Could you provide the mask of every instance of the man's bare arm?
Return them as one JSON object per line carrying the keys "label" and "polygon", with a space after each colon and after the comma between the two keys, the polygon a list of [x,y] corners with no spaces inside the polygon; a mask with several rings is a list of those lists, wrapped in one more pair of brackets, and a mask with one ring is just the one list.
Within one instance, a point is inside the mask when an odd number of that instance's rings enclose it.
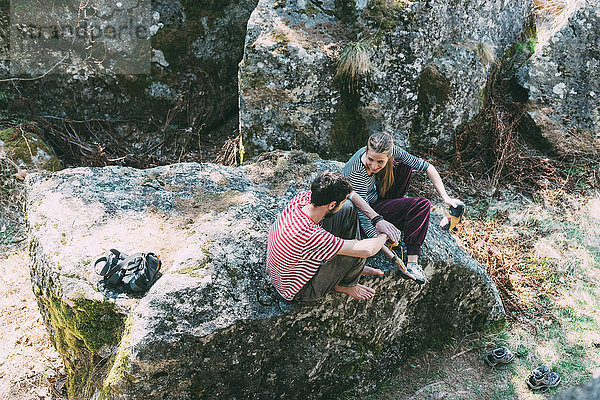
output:
{"label": "man's bare arm", "polygon": [[374,255],[382,248],[384,244],[387,239],[387,235],[383,234],[379,234],[378,237],[360,240],[345,240],[340,251],[336,254],[349,256],[362,258],[366,258]]}

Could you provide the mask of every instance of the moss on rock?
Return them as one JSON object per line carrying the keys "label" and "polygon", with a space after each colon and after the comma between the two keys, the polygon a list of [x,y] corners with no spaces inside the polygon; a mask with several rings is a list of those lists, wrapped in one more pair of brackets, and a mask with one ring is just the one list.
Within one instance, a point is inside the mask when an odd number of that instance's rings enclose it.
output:
{"label": "moss on rock", "polygon": [[350,2],[343,0],[334,0],[335,10],[335,14],[338,19],[344,23],[348,25],[354,25],[357,21],[358,13],[354,5],[354,2]]}
{"label": "moss on rock", "polygon": [[423,135],[426,131],[429,124],[431,115],[435,107],[442,107],[448,103],[451,91],[451,85],[449,79],[444,76],[434,65],[430,65],[422,71],[417,81],[418,89],[418,108],[412,124],[412,133],[410,137],[410,142],[411,146],[417,149],[424,149],[428,141],[423,139]]}
{"label": "moss on rock", "polygon": [[418,97],[419,107],[426,113],[430,112],[434,105],[442,105],[447,103],[451,90],[450,81],[445,76],[441,74],[435,66],[431,65],[424,69],[420,75],[417,82],[419,90]]}
{"label": "moss on rock", "polygon": [[205,258],[199,263],[195,265],[186,267],[176,270],[172,271],[173,273],[189,275],[189,276],[194,277],[202,278],[205,276],[202,272],[202,270],[206,270],[208,265],[213,262],[213,256],[207,248],[202,248],[201,250]]}
{"label": "moss on rock", "polygon": [[0,154],[3,150],[8,157],[12,159],[16,164],[25,169],[36,168],[40,168],[52,171],[56,171],[61,169],[60,161],[54,154],[53,150],[35,133],[19,128],[12,127],[0,131]]}
{"label": "moss on rock", "polygon": [[194,195],[191,207],[202,213],[213,212],[220,213],[235,205],[241,204],[245,201],[242,193],[235,190],[230,190],[222,192],[199,192]]}
{"label": "moss on rock", "polygon": [[371,21],[377,28],[385,31],[389,31],[393,30],[402,23],[408,22],[409,18],[406,10],[409,2],[405,0],[371,0],[363,12],[363,17],[367,20]]}
{"label": "moss on rock", "polygon": [[175,25],[170,25],[164,27],[152,37],[152,44],[153,48],[160,49],[163,53],[167,62],[172,65],[183,67],[190,54],[192,45],[199,35],[203,33],[203,29],[202,25],[196,21],[189,21],[183,27]]}
{"label": "moss on rock", "polygon": [[125,322],[125,316],[119,312],[114,304],[108,301],[94,301],[82,297],[73,299],[68,302],[48,294],[43,294],[37,298],[45,312],[53,333],[54,344],[64,361],[68,376],[67,383],[67,388],[69,399],[82,399],[89,398],[98,389],[102,388],[102,379],[106,374],[106,369],[111,360],[100,355],[100,350],[107,346],[116,346],[119,342],[123,333]]}
{"label": "moss on rock", "polygon": [[307,153],[296,150],[291,152],[286,156],[279,158],[274,169],[274,186],[278,187],[282,190],[291,180],[298,181],[302,181],[307,176],[316,171],[316,167],[314,163],[318,157],[315,153]]}
{"label": "moss on rock", "polygon": [[250,157],[258,155],[260,152],[258,147],[255,143],[261,137],[265,130],[262,122],[259,116],[255,116],[251,122],[247,124],[242,133],[241,140],[243,146],[245,150],[245,154]]}
{"label": "moss on rock", "polygon": [[112,358],[112,365],[109,370],[102,389],[101,398],[109,398],[111,393],[116,393],[120,391],[119,386],[124,383],[131,383],[133,380],[129,369],[131,353],[131,337],[133,330],[133,325],[132,318],[130,315],[125,322],[125,325],[119,347],[116,354]]}

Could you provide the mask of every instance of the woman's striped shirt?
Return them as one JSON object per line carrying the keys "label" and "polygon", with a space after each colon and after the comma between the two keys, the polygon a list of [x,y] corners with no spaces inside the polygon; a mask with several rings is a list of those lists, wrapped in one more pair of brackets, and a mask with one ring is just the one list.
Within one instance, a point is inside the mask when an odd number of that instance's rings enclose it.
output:
{"label": "woman's striped shirt", "polygon": [[[343,173],[350,181],[354,191],[358,194],[370,204],[376,202],[379,197],[376,186],[376,174],[368,175],[365,165],[362,163],[361,158],[366,151],[366,146],[357,151],[344,166]],[[424,171],[431,165],[426,161],[420,158],[410,154],[398,146],[394,146],[392,151],[394,159],[399,162],[410,166],[413,170]],[[361,226],[367,237],[376,237],[376,230],[369,219],[363,213],[359,211],[359,218]]]}
{"label": "woman's striped shirt", "polygon": [[267,273],[271,282],[280,294],[287,300],[292,300],[298,292],[315,274],[322,262],[327,261],[334,257],[342,247],[344,240],[333,235],[314,222],[301,208],[310,203],[311,191],[304,191],[295,196],[286,207],[271,228],[268,241],[267,256]]}

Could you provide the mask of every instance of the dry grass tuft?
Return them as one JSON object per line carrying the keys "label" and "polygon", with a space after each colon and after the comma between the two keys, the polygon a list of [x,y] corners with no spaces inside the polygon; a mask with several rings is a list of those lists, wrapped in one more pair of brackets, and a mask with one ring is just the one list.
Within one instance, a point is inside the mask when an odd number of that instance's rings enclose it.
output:
{"label": "dry grass tuft", "polygon": [[584,0],[534,0],[534,6],[539,18],[538,25],[538,39],[540,44],[545,44],[557,32],[567,25],[570,17],[583,4]]}
{"label": "dry grass tuft", "polygon": [[337,63],[335,79],[351,92],[357,92],[362,78],[368,78],[373,69],[373,65],[371,61],[371,49],[372,43],[368,40],[360,40],[357,42],[346,45],[340,54]]}
{"label": "dry grass tuft", "polygon": [[537,11],[543,11],[551,13],[559,16],[571,9],[578,6],[581,1],[579,0],[534,0],[534,6]]}
{"label": "dry grass tuft", "polygon": [[474,40],[468,40],[463,43],[455,43],[454,46],[463,48],[467,49],[476,53],[485,69],[496,63],[496,54],[495,56],[496,48],[494,45],[487,42],[482,42]]}
{"label": "dry grass tuft", "polygon": [[495,46],[489,43],[485,42],[477,42],[476,47],[476,51],[483,65],[487,67],[493,65],[496,61],[495,50],[496,50]]}
{"label": "dry grass tuft", "polygon": [[238,134],[236,137],[228,139],[222,147],[213,162],[227,166],[238,166],[242,164],[243,160],[244,149],[243,144],[241,138],[241,134]]}

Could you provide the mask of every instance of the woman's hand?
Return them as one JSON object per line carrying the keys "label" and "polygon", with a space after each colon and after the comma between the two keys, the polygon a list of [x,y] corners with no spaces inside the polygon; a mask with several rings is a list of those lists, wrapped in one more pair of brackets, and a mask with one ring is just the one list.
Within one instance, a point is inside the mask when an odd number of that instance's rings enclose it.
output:
{"label": "woman's hand", "polygon": [[450,196],[446,196],[444,199],[444,202],[447,206],[456,208],[457,207],[462,204],[463,204],[461,200],[454,198],[455,199],[448,197]]}
{"label": "woman's hand", "polygon": [[386,234],[391,242],[395,243],[399,242],[400,236],[400,231],[391,223],[385,220],[380,220],[375,226],[377,234],[381,234],[382,233]]}

